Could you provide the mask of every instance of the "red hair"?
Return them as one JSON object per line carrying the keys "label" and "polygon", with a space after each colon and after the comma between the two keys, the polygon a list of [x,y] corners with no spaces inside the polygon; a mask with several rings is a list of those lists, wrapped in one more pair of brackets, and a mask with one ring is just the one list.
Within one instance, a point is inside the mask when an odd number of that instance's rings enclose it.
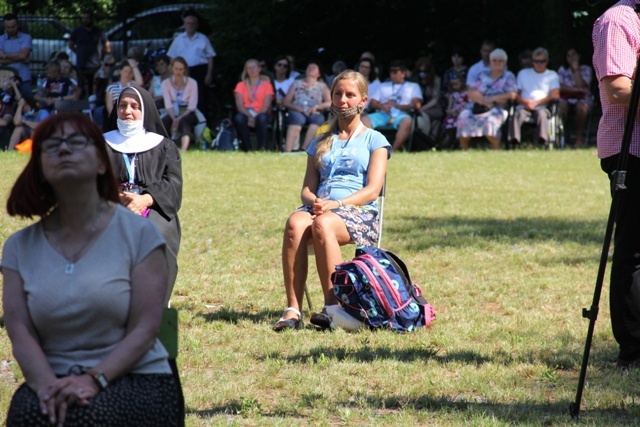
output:
{"label": "red hair", "polygon": [[106,166],[104,174],[98,175],[96,181],[98,193],[101,198],[112,202],[119,203],[119,189],[113,171],[105,140],[99,128],[84,114],[76,112],[61,112],[48,117],[37,125],[32,135],[33,145],[30,159],[12,187],[6,206],[9,215],[30,218],[37,216],[43,217],[57,205],[57,201],[53,189],[45,179],[42,170],[41,159],[42,151],[41,146],[43,141],[50,137],[54,132],[62,127],[64,123],[68,123],[80,133],[86,136],[94,143],[98,156]]}

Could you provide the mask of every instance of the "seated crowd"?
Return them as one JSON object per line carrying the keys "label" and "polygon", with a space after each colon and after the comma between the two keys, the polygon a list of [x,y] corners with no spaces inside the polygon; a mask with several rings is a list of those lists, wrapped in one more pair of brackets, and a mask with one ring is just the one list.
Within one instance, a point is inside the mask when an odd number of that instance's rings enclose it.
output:
{"label": "seated crowd", "polygon": [[[579,53],[573,48],[567,50],[565,60],[557,72],[548,68],[549,54],[544,48],[522,51],[518,57],[519,71],[509,70],[507,53],[490,40],[483,40],[479,60],[468,68],[460,49],[451,51],[451,66],[440,75],[436,71],[432,58],[424,55],[415,60],[392,60],[386,71],[370,52],[364,52],[352,68],[367,79],[369,95],[361,119],[366,126],[383,131],[392,143],[392,150],[431,148],[470,148],[474,138],[485,138],[494,150],[508,144],[515,145],[523,141],[522,124],[529,123],[537,127],[534,137],[525,136],[524,140],[551,147],[549,127],[553,112],[557,110],[569,128],[567,144],[579,147],[585,144],[586,124],[593,103],[591,94],[592,68],[581,63]],[[45,67],[46,78],[40,79],[33,93],[21,94],[19,76],[3,83],[3,97],[0,101],[0,149],[12,149],[29,136],[36,123],[55,110],[57,101],[89,100],[93,121],[103,127],[120,92],[130,86],[145,87],[153,97],[172,140],[183,150],[195,147],[207,122],[215,121],[202,110],[202,86],[197,79],[189,76],[188,60],[181,56],[171,57],[161,51],[146,59],[141,50],[135,47],[130,49],[125,58],[116,58],[111,54],[105,54],[91,83],[72,63],[67,53],[61,51]],[[248,59],[232,92],[235,111],[232,115],[239,148],[244,151],[258,150],[305,151],[315,136],[323,130],[329,117],[330,96],[329,87],[333,77],[348,67],[346,61],[338,60],[333,63],[330,75],[323,75],[321,63],[312,59],[304,70],[296,71],[293,55],[276,56],[272,70],[266,60]],[[420,142],[408,145],[415,139]],[[252,142],[252,130],[256,136]]]}

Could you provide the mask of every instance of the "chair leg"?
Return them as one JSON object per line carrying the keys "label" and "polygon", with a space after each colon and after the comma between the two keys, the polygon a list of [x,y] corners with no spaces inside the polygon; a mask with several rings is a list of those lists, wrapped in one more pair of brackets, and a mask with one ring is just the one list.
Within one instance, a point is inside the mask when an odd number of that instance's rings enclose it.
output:
{"label": "chair leg", "polygon": [[306,284],[305,285],[304,291],[307,302],[309,309],[310,312],[314,311],[313,310],[311,299]]}
{"label": "chair leg", "polygon": [[177,365],[176,359],[168,359],[168,362],[178,389],[178,404],[179,408],[178,415],[178,427],[185,427],[185,407],[184,396],[180,378],[178,370]]}

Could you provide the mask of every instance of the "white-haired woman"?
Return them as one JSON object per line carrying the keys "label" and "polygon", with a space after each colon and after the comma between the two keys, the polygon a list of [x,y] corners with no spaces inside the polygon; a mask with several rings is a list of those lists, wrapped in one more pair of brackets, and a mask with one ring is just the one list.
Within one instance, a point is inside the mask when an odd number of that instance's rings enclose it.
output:
{"label": "white-haired woman", "polygon": [[478,78],[468,89],[467,95],[470,101],[468,108],[461,112],[458,118],[457,135],[462,149],[468,149],[472,137],[485,137],[490,143],[493,149],[500,149],[501,128],[507,117],[505,108],[509,100],[515,99],[517,87],[515,75],[506,69],[507,55],[503,49],[494,49],[490,55],[490,71],[481,73]]}
{"label": "white-haired woman", "polygon": [[[337,304],[330,278],[337,264],[342,262],[340,246],[353,242],[359,245],[374,246],[378,238],[378,216],[376,201],[383,184],[391,146],[382,134],[363,125],[359,116],[368,99],[366,79],[359,73],[348,69],[334,78],[331,89],[331,110],[333,117],[326,132],[312,141],[307,151],[308,157],[301,195],[303,205],[290,215],[285,227],[282,251],[283,274],[288,306],[280,319],[274,326],[273,330],[297,329],[303,326],[300,310],[308,271],[308,245],[313,244],[320,283],[323,290],[325,307]],[[325,329],[331,327],[332,321],[324,308],[321,313],[313,313],[310,322]]]}

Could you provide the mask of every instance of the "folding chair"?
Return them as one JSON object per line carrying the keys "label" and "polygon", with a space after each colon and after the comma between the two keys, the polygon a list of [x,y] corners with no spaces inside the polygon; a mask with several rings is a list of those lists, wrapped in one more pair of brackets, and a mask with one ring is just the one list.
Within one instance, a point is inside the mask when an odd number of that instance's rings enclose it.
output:
{"label": "folding chair", "polygon": [[[385,176],[381,190],[377,200],[378,202],[379,235],[377,243],[377,247],[381,249],[381,245],[383,230],[384,208],[384,204],[386,192],[386,176]],[[305,283],[304,293],[306,298],[310,313],[312,310],[313,312],[312,303],[308,292],[308,288]],[[308,252],[309,256],[315,256],[313,246],[311,244]]]}
{"label": "folding chair", "polygon": [[174,379],[179,390],[179,426],[184,426],[185,411],[184,400],[179,372],[177,367],[178,343],[178,314],[175,308],[168,307],[163,309],[162,319],[160,329],[158,334],[158,338],[165,348],[168,354],[168,360]]}

